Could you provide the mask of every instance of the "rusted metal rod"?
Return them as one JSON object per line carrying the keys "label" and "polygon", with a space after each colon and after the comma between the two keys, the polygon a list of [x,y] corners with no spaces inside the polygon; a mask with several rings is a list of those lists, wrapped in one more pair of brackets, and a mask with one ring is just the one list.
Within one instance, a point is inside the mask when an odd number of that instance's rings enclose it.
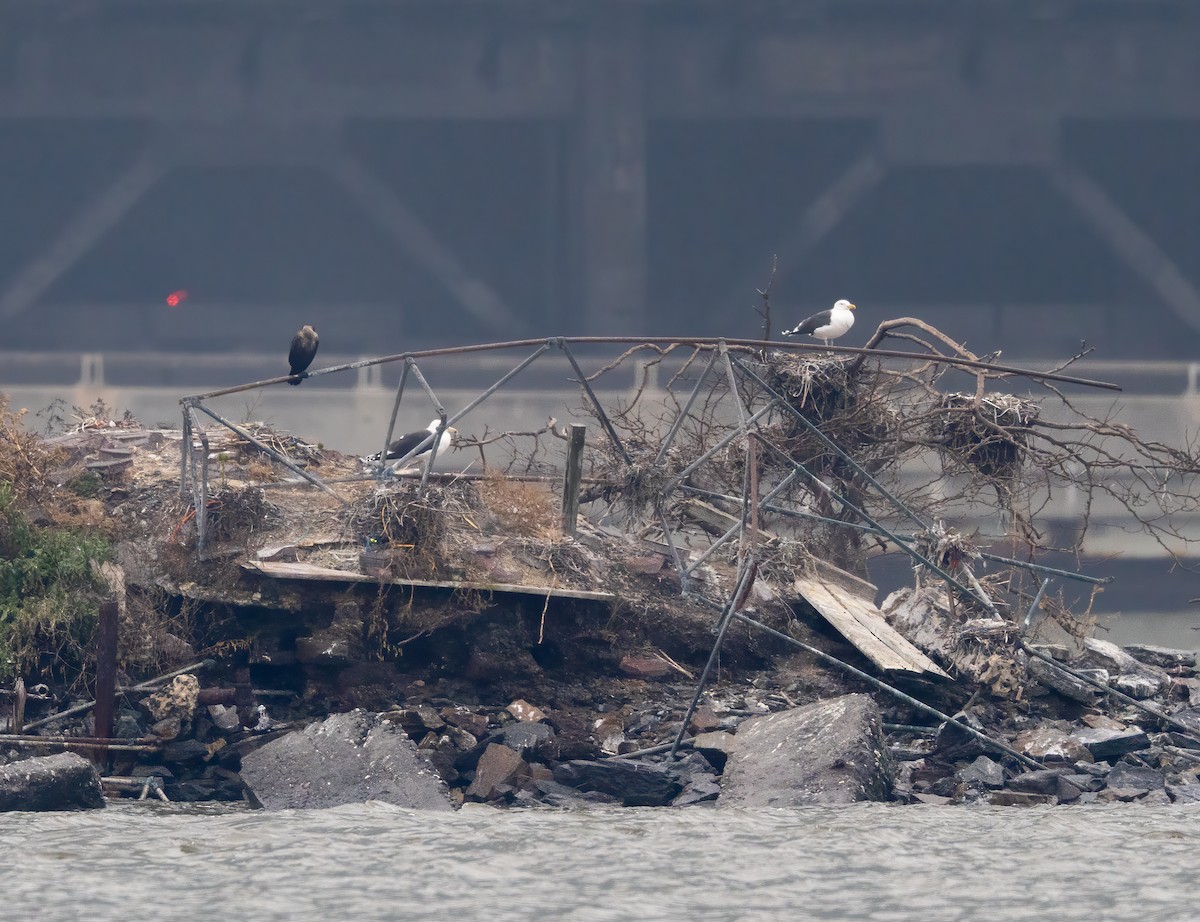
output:
{"label": "rusted metal rod", "polygon": [[[1028,767],[1035,769],[1044,769],[1044,765],[1007,745],[934,708],[915,698],[837,658],[736,611],[733,617],[803,650],[827,663],[850,673],[898,699],[965,732],[990,747],[1013,757]],[[708,605],[714,605],[709,600],[704,600]]]}
{"label": "rusted metal rod", "polygon": [[[603,337],[599,336],[552,337],[555,342],[576,345],[676,344],[696,348],[718,348],[720,343],[750,349],[774,349],[780,351],[810,351],[834,354],[875,356],[945,364],[965,368],[977,368],[997,373],[1117,391],[1123,390],[1120,385],[1052,372],[1043,372],[957,357],[889,350],[795,342],[713,337],[669,336],[648,337],[630,336]],[[309,378],[381,364],[392,363],[410,358],[423,358],[474,353],[540,345],[547,339],[546,337],[422,350],[374,358],[318,369],[307,374]],[[192,399],[207,399],[289,382],[293,376],[285,375],[195,395]]]}
{"label": "rusted metal rod", "polygon": [[106,599],[100,603],[98,625],[96,636],[96,675],[95,704],[93,713],[94,729],[97,738],[109,738],[112,734],[115,710],[119,603],[114,599]]}
{"label": "rusted metal rod", "polygon": [[[117,689],[118,693],[126,694],[136,692],[152,691],[160,684],[181,675],[211,668],[216,665],[215,660],[207,659],[159,676],[133,686],[124,686]],[[89,701],[26,724],[25,730],[29,730],[48,725],[71,716],[88,711],[95,705],[95,701]]]}
{"label": "rusted metal rod", "polygon": [[[302,469],[285,455],[255,437],[242,427],[224,418],[201,403],[193,402],[193,407],[209,416],[236,434],[250,442],[280,463],[336,499],[344,505],[348,505],[347,501],[334,491],[319,478]],[[207,457],[202,468],[206,475],[207,469]],[[198,518],[200,514],[199,508],[197,514]]]}

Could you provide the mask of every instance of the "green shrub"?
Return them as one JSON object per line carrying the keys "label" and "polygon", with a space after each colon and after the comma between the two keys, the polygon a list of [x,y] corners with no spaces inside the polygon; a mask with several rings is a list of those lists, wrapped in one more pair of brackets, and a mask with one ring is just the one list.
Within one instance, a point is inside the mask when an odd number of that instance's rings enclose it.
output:
{"label": "green shrub", "polygon": [[86,662],[86,652],[94,632],[99,604],[107,588],[95,566],[111,558],[111,547],[104,537],[73,529],[39,528],[31,526],[16,506],[12,484],[0,480],[0,676],[7,677],[17,672],[23,675],[71,680],[78,677]]}

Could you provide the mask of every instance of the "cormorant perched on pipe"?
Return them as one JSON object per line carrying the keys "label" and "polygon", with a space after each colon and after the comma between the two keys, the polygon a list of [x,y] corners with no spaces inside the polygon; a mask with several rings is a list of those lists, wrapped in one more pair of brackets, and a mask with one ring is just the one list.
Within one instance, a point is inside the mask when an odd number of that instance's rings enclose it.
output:
{"label": "cormorant perched on pipe", "polygon": [[288,382],[291,386],[298,386],[307,375],[304,374],[316,355],[319,343],[317,331],[310,325],[306,323],[295,335],[292,340],[289,353],[290,375],[298,376]]}

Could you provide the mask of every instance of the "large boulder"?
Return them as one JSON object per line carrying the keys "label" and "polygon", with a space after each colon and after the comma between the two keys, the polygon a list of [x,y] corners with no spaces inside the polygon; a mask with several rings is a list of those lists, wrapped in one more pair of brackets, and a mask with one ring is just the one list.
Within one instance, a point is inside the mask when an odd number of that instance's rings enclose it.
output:
{"label": "large boulder", "polygon": [[766,807],[890,800],[893,780],[893,767],[883,735],[879,709],[871,698],[862,694],[853,694],[747,720],[739,728],[726,765],[720,803],[726,805]]}
{"label": "large boulder", "polygon": [[50,756],[29,758],[0,767],[0,811],[51,811],[93,809],[105,807],[99,776],[93,764],[75,753],[62,753]]}
{"label": "large boulder", "polygon": [[451,810],[445,785],[400,726],[383,716],[357,710],[334,716],[266,744],[242,759],[241,777],[255,798],[265,809],[320,808],[377,800],[412,809]]}

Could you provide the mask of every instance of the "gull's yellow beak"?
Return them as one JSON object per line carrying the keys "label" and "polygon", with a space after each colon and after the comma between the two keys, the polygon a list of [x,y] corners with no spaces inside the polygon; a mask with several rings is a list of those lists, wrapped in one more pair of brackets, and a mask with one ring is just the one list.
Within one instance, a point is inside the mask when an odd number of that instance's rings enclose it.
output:
{"label": "gull's yellow beak", "polygon": [[850,303],[849,302],[848,307],[851,311],[856,309],[856,305],[854,303]]}

